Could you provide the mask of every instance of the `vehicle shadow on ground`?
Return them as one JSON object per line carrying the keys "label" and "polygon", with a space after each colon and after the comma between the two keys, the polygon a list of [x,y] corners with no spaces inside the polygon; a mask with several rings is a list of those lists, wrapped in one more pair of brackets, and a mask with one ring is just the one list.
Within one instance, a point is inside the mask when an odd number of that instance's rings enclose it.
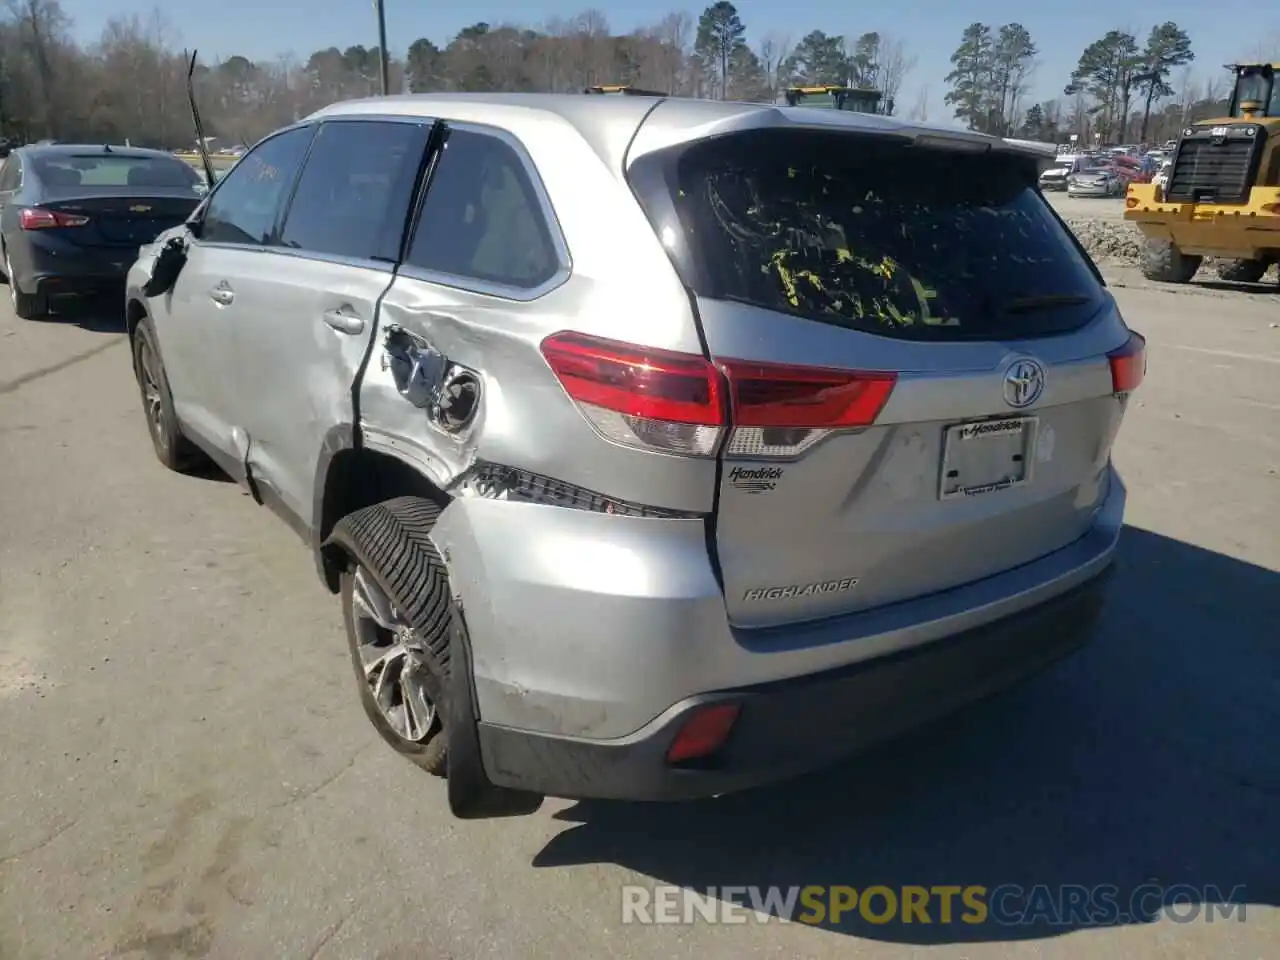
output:
{"label": "vehicle shadow on ground", "polygon": [[120,333],[126,330],[125,314],[123,308],[123,293],[119,296],[103,297],[70,298],[58,303],[48,318],[48,322],[73,324],[88,331],[107,333]]}
{"label": "vehicle shadow on ground", "polygon": [[[855,908],[833,923],[827,915],[817,925],[833,931],[883,941],[916,944],[1023,940],[1057,935],[1085,927],[1149,922],[1171,901],[1178,916],[1205,923],[1210,902],[1280,905],[1280,754],[1275,745],[1280,723],[1280,669],[1275,626],[1280,620],[1280,574],[1138,528],[1126,529],[1103,629],[1094,645],[1024,686],[837,769],[752,793],[685,805],[578,803],[557,816],[580,824],[554,837],[534,859],[536,867],[611,862],[685,888],[830,885],[904,887],[985,886],[990,913],[984,923],[963,922],[959,897],[950,923],[942,923],[937,898],[928,900],[929,923],[870,922]],[[1098,913],[1061,915],[1062,902],[1027,900],[1038,884],[1056,893],[1066,885],[1115,888],[1109,902],[1096,890]],[[1002,885],[1018,885],[1028,896],[997,894]],[[886,909],[881,897],[871,902],[873,919]]]}
{"label": "vehicle shadow on ground", "polygon": [[1273,296],[1280,295],[1280,287],[1274,280],[1251,283],[1236,282],[1217,279],[1193,279],[1190,283],[1193,287],[1216,292],[1241,293],[1259,296]]}

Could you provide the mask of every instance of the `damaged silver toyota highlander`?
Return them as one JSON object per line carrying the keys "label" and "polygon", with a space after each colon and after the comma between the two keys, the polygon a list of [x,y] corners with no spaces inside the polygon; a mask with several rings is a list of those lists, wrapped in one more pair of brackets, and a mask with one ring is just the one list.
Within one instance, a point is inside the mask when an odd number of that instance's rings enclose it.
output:
{"label": "damaged silver toyota highlander", "polygon": [[1036,190],[1041,158],[1023,144],[855,113],[683,99],[557,95],[414,95],[336,104],[259,142],[210,192],[190,220],[143,249],[130,275],[127,328],[154,452],[175,471],[209,458],[290,523],[314,553],[321,579],[340,599],[363,709],[393,748],[445,779],[451,811],[464,818],[529,813],[546,797],[674,800],[716,795],[811,771],[1002,688],[1071,653],[1092,635],[1122,522],[1125,494],[1110,453],[1130,395],[1145,376],[1145,341],[1127,328],[1094,265]]}

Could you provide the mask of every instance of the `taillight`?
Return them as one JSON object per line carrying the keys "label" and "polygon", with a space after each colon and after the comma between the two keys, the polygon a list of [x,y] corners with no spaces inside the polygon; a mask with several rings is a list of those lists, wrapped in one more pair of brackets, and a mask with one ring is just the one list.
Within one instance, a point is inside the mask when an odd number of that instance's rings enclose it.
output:
{"label": "taillight", "polygon": [[714,456],[725,430],[732,427],[725,453],[730,456],[758,458],[793,458],[832,431],[862,428],[874,423],[895,387],[896,373],[854,371],[723,359],[713,365],[701,356],[653,349],[567,332],[547,337],[541,350],[561,384],[596,429],[606,438],[632,447],[693,456]]}
{"label": "taillight", "polygon": [[1118,394],[1129,393],[1138,387],[1144,380],[1146,369],[1145,338],[1132,331],[1130,337],[1124,346],[1108,354],[1113,384],[1113,393]]}
{"label": "taillight", "polygon": [[729,385],[733,428],[725,453],[730,456],[757,458],[782,458],[796,456],[834,430],[868,427],[873,424],[884,407],[896,383],[896,374],[784,365],[725,359],[719,363]]}
{"label": "taillight", "polygon": [[628,446],[670,453],[704,457],[715,455],[726,422],[721,378],[712,364],[701,356],[648,348],[567,332],[549,336],[541,345],[542,353],[564,388],[593,426],[606,438]]}
{"label": "taillight", "polygon": [[34,230],[83,226],[90,221],[88,217],[70,214],[38,208],[21,208],[20,213],[20,225],[22,230]]}

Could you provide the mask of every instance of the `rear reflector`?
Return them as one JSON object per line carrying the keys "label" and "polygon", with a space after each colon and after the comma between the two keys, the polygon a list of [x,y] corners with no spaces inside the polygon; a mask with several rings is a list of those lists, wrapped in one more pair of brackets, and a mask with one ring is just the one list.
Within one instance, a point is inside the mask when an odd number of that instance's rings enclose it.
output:
{"label": "rear reflector", "polygon": [[1117,394],[1129,393],[1138,387],[1144,380],[1146,369],[1145,338],[1132,331],[1130,337],[1124,346],[1108,355],[1113,380],[1113,392]]}
{"label": "rear reflector", "polygon": [[696,710],[683,724],[667,752],[667,761],[672,764],[709,757],[723,746],[739,716],[740,708],[737,704],[716,704]]}
{"label": "rear reflector", "polygon": [[33,230],[84,226],[89,222],[89,218],[84,216],[68,214],[39,208],[21,208],[20,213],[20,225],[23,230]]}
{"label": "rear reflector", "polygon": [[701,356],[654,349],[567,332],[549,336],[541,345],[542,353],[566,391],[593,425],[606,438],[628,446],[690,456],[710,456],[716,453],[725,419],[722,383],[717,370]]}

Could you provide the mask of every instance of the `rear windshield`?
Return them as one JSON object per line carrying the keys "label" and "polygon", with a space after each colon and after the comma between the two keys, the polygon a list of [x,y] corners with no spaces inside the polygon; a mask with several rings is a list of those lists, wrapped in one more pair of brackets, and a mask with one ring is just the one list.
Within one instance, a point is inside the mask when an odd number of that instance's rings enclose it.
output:
{"label": "rear windshield", "polygon": [[201,179],[198,173],[188,164],[181,160],[164,157],[114,156],[106,155],[61,155],[35,159],[34,166],[41,180],[50,187],[83,186],[140,187],[144,188],[165,187],[190,187],[194,192]]}
{"label": "rear windshield", "polygon": [[686,281],[699,295],[735,301],[848,328],[912,339],[1022,338],[1063,333],[1086,324],[1097,312],[1105,296],[1095,271],[1036,190],[1038,167],[1027,159],[997,154],[977,155],[930,149],[877,138],[806,131],[766,131],[713,138],[641,158],[631,167],[631,181],[657,230],[676,229],[684,242],[672,249]]}

